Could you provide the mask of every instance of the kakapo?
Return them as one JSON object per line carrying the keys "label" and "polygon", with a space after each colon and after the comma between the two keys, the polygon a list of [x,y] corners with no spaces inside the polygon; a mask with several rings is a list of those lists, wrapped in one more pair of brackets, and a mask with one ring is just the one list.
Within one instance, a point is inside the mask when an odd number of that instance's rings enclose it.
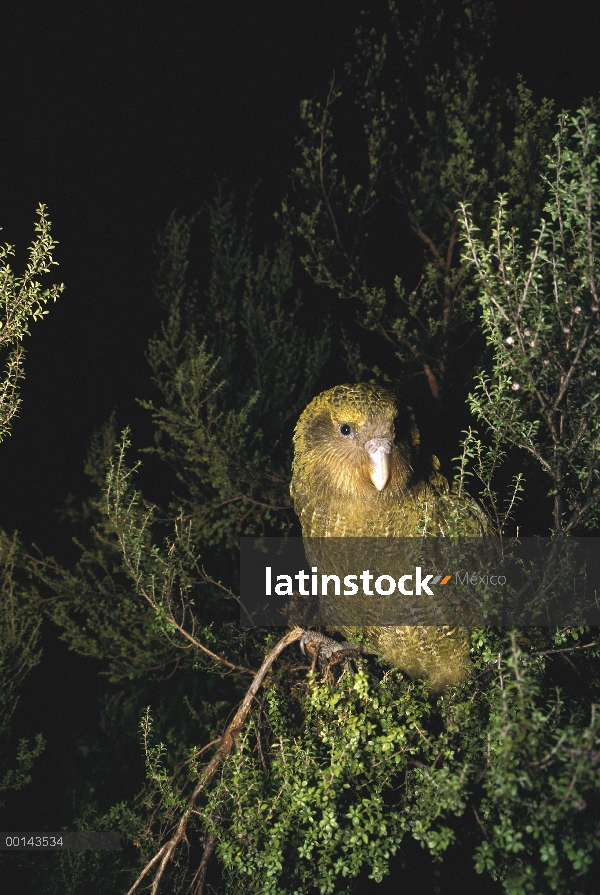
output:
{"label": "kakapo", "polygon": [[[483,536],[490,530],[484,513],[467,495],[458,502],[450,493],[446,479],[440,473],[437,458],[431,456],[428,468],[417,475],[411,464],[411,454],[419,437],[414,426],[404,441],[396,439],[395,426],[398,410],[395,398],[389,391],[368,383],[335,386],[314,398],[299,417],[294,436],[294,455],[291,493],[302,528],[309,562],[321,562],[326,538],[404,538],[445,536],[452,534],[470,538]],[[369,625],[367,598],[361,591],[357,599],[347,601],[336,595],[326,597],[325,616],[347,638],[360,630],[369,645],[383,658],[412,677],[426,680],[430,693],[440,693],[467,678],[471,670],[469,636],[465,627],[454,625],[411,624],[407,625]],[[353,542],[363,548],[373,541]]]}

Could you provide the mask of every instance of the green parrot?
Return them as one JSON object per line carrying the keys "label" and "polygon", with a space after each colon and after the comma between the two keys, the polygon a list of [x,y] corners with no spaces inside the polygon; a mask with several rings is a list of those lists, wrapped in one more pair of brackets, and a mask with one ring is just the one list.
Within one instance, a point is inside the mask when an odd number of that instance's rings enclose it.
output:
{"label": "green parrot", "polygon": [[[414,424],[408,440],[396,442],[395,426],[398,410],[395,398],[388,390],[365,383],[337,386],[313,398],[300,417],[294,433],[294,455],[291,493],[302,528],[308,560],[323,568],[325,538],[405,538],[457,534],[457,522],[462,537],[480,537],[490,533],[486,516],[470,498],[452,499],[446,479],[440,474],[438,458],[432,457],[426,472],[416,476],[410,460],[419,438]],[[471,669],[469,636],[465,627],[427,624],[395,625],[368,624],[368,607],[362,590],[354,601],[328,596],[324,614],[345,637],[352,637],[359,629],[373,651],[412,677],[426,680],[430,693],[439,694],[468,678]],[[349,555],[355,549],[373,542],[363,541],[349,544]]]}

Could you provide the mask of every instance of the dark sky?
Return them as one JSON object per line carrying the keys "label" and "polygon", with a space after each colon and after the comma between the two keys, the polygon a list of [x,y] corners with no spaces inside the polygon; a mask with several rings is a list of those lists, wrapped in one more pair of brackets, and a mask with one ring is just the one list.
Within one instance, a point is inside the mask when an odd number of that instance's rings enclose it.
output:
{"label": "dark sky", "polygon": [[[242,196],[259,177],[263,184],[258,204],[271,212],[285,189],[293,161],[299,102],[307,96],[324,95],[331,72],[351,57],[359,3],[354,0],[268,0],[179,2],[28,2],[21,0],[3,9],[0,36],[0,222],[3,239],[23,248],[31,241],[36,204],[47,203],[58,247],[56,274],[68,289],[28,340],[27,377],[23,390],[23,407],[12,436],[0,446],[0,524],[55,550],[57,532],[54,514],[68,491],[82,491],[84,449],[93,430],[117,407],[120,422],[144,423],[134,398],[150,393],[143,350],[158,324],[158,311],[151,296],[153,238],[174,208],[191,213],[214,194],[215,177],[228,174]],[[499,2],[500,21],[490,60],[499,77],[513,84],[519,70],[538,96],[552,95],[560,107],[575,107],[583,96],[600,93],[599,8],[578,0],[545,2]]]}

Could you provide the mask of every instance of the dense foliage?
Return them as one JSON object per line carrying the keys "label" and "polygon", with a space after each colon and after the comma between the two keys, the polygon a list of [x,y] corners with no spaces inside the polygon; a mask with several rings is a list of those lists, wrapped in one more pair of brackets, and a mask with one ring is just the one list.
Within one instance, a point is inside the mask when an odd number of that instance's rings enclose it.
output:
{"label": "dense foliage", "polygon": [[[389,0],[389,28],[380,35],[368,19],[358,31],[355,61],[347,66],[348,85],[343,88],[333,79],[325,102],[307,101],[302,104],[301,164],[294,170],[294,196],[284,202],[283,215],[288,231],[300,239],[300,261],[310,277],[343,299],[344,347],[350,374],[357,379],[373,373],[399,385],[408,376],[412,401],[434,399],[436,416],[445,411],[444,423],[462,402],[481,348],[477,293],[468,266],[460,262],[460,203],[468,203],[481,226],[487,226],[498,191],[511,195],[509,221],[531,234],[544,202],[544,184],[538,175],[553,132],[552,102],[545,99],[538,106],[521,80],[515,94],[483,80],[484,58],[495,16],[492,2],[450,5],[433,2],[420,3],[418,15]],[[337,136],[333,118],[339,104],[343,121],[353,105],[352,157],[344,146],[348,128]],[[375,343],[364,338],[361,329],[377,336]],[[396,267],[399,254],[404,255],[402,271]],[[409,264],[411,253],[421,263]]]}

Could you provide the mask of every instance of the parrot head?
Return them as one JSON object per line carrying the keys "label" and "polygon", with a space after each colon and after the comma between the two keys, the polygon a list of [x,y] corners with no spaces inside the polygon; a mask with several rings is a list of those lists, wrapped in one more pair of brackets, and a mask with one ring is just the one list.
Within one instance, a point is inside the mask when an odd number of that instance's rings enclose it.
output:
{"label": "parrot head", "polygon": [[323,496],[327,494],[352,498],[397,498],[406,488],[411,474],[408,446],[395,444],[395,423],[397,408],[395,397],[383,388],[365,383],[353,385],[341,385],[319,394],[304,410],[296,426],[294,437],[294,461],[292,487],[293,494],[302,482],[311,481],[311,487]]}

